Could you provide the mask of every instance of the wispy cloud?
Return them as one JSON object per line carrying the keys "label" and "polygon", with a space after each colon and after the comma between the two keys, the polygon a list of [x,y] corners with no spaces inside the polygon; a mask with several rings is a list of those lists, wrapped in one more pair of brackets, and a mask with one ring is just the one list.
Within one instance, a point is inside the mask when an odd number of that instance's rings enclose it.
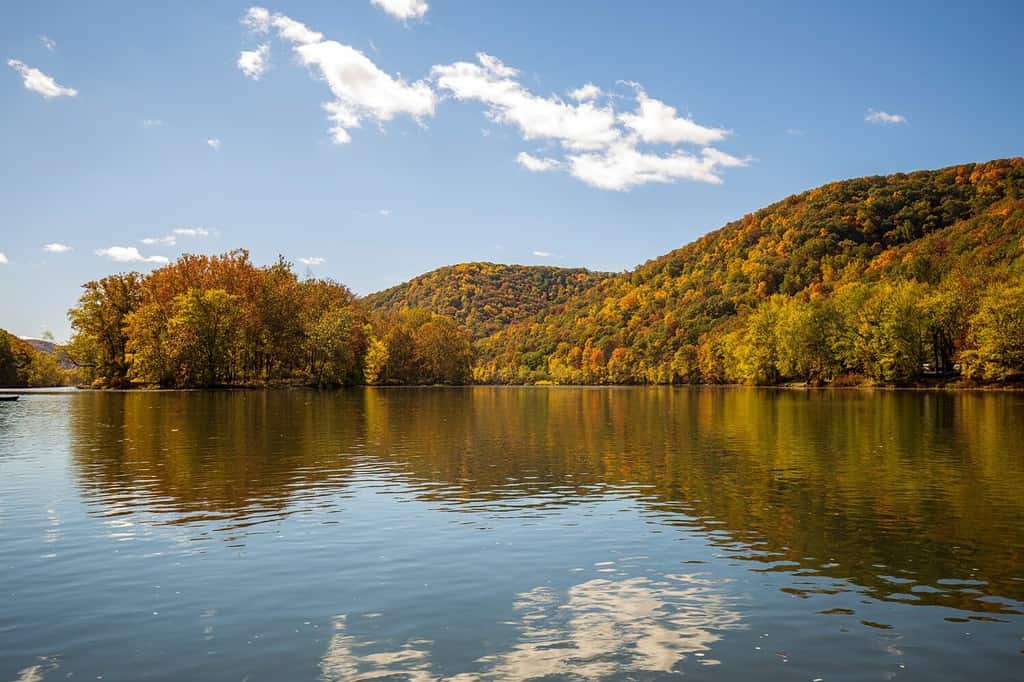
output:
{"label": "wispy cloud", "polygon": [[870,109],[865,115],[864,120],[869,123],[886,125],[897,124],[904,124],[908,122],[906,117],[900,114],[896,114],[883,111]]}
{"label": "wispy cloud", "polygon": [[54,79],[37,69],[15,59],[9,59],[7,64],[22,76],[24,87],[29,90],[37,93],[48,99],[59,97],[74,97],[79,93],[76,89],[59,85]]}
{"label": "wispy cloud", "polygon": [[49,253],[65,253],[71,251],[73,247],[60,243],[48,243],[43,246],[43,250]]}
{"label": "wispy cloud", "polygon": [[802,129],[792,128],[787,128],[785,132],[787,135],[794,136],[802,136],[806,133]]}
{"label": "wispy cloud", "polygon": [[254,50],[242,51],[239,56],[237,62],[237,66],[245,75],[253,80],[259,80],[266,70],[269,63],[270,43],[262,43]]}
{"label": "wispy cloud", "polygon": [[410,83],[384,72],[359,49],[331,40],[326,40],[322,34],[291,18],[280,14],[272,14],[263,7],[251,7],[243,19],[243,24],[258,33],[269,33],[273,28],[281,40],[292,44],[294,53],[300,64],[316,69],[335,99],[322,104],[332,125],[330,131],[333,142],[343,145],[351,141],[350,131],[367,119],[379,123],[389,122],[399,115],[408,115],[418,122],[434,113],[436,96],[429,83],[422,80]]}
{"label": "wispy cloud", "polygon": [[389,217],[393,214],[391,209],[380,209],[378,212],[379,215],[383,217]]}
{"label": "wispy cloud", "polygon": [[217,138],[210,138],[206,140],[206,144],[215,151],[219,151],[222,145],[221,140]]}
{"label": "wispy cloud", "polygon": [[199,227],[197,228],[177,228],[172,231],[174,235],[194,237],[206,237],[211,234],[209,230],[205,228]]}
{"label": "wispy cloud", "polygon": [[4,265],[9,264],[9,261],[7,257],[4,253],[0,252],[0,265]]}
{"label": "wispy cloud", "polygon": [[405,20],[412,19],[418,19],[423,18],[430,6],[423,0],[371,0],[372,4],[376,5],[389,14],[399,19]]}
{"label": "wispy cloud", "polygon": [[549,258],[554,255],[550,252],[539,250],[534,250],[532,253],[534,256],[542,258]]}
{"label": "wispy cloud", "polygon": [[306,266],[312,266],[321,265],[325,263],[325,259],[321,257],[305,257],[297,259]]}
{"label": "wispy cloud", "polygon": [[544,157],[536,157],[525,152],[521,152],[516,157],[517,163],[526,169],[533,172],[544,172],[557,169],[561,164],[558,160]]}
{"label": "wispy cloud", "polygon": [[140,123],[142,127],[147,128],[151,128],[160,127],[164,125],[164,121],[161,119],[142,119]]}
{"label": "wispy cloud", "polygon": [[41,35],[39,38],[40,42],[44,48],[51,52],[55,51],[57,46],[56,42],[52,39],[45,35]]}
{"label": "wispy cloud", "polygon": [[176,245],[178,237],[203,238],[210,236],[211,232],[208,228],[197,227],[195,228],[177,228],[172,230],[170,234],[159,237],[148,237],[141,240],[142,243],[148,245],[157,245],[172,246]]}
{"label": "wispy cloud", "polygon": [[169,263],[167,258],[163,256],[143,256],[136,247],[113,246],[95,250],[96,255],[108,258],[113,261],[123,263],[137,262],[159,264]]}

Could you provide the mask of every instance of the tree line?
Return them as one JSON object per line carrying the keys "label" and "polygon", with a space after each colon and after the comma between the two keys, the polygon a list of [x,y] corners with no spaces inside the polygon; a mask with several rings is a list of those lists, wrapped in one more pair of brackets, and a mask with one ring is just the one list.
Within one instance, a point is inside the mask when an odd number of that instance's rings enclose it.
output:
{"label": "tree line", "polygon": [[299,279],[291,264],[282,259],[267,268],[253,265],[246,250],[236,250],[220,256],[184,255],[175,262],[145,275],[134,272],[117,274],[84,284],[81,297],[69,315],[74,334],[64,350],[77,367],[84,382],[94,386],[120,388],[141,385],[177,387],[290,384],[316,385],[465,383],[471,375],[469,333],[447,317],[416,309],[382,316],[367,310],[345,285],[325,279]]}

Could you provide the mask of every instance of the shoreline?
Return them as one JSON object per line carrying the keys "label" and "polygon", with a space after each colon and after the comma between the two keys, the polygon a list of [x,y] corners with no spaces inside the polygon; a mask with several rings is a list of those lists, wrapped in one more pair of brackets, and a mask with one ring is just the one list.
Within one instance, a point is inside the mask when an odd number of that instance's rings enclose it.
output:
{"label": "shoreline", "polygon": [[523,384],[480,383],[476,384],[422,384],[376,385],[363,384],[349,386],[321,387],[301,385],[260,385],[168,388],[143,386],[123,388],[98,388],[85,386],[31,387],[0,387],[0,393],[16,395],[59,395],[81,393],[145,393],[198,392],[291,391],[334,392],[355,389],[463,389],[479,387],[498,388],[567,389],[640,389],[657,388],[686,389],[746,389],[800,391],[861,391],[971,393],[1024,393],[1024,384],[963,386],[959,385],[862,385],[844,386],[792,384],[765,385],[729,384],[561,384],[545,383]]}

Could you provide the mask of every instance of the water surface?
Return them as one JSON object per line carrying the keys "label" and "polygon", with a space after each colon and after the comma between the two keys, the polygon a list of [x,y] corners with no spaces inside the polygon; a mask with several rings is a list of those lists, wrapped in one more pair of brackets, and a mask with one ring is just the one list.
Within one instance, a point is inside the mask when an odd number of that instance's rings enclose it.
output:
{"label": "water surface", "polygon": [[210,392],[33,394],[0,406],[0,680],[43,680],[658,679],[683,674],[695,680],[1023,679],[1024,661],[1024,395],[660,388],[475,388],[461,389],[366,389],[338,392]]}

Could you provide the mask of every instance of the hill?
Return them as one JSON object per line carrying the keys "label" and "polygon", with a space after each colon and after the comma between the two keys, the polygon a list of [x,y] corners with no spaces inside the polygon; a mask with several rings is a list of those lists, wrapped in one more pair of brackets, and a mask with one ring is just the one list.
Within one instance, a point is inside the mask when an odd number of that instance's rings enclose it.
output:
{"label": "hill", "polygon": [[540,312],[556,310],[572,298],[588,290],[597,283],[612,276],[608,273],[594,272],[584,269],[573,269],[543,266],[505,265],[486,262],[474,262],[445,267],[426,273],[400,285],[363,297],[363,302],[374,311],[392,313],[407,309],[420,308],[452,318],[469,328],[475,339],[487,336],[513,324],[525,321]]}
{"label": "hill", "polygon": [[[60,366],[56,352],[49,352],[37,349],[33,340],[24,340],[0,328],[0,387],[52,386],[68,384],[68,376]],[[39,342],[45,344],[49,342]]]}
{"label": "hill", "polygon": [[1018,330],[1024,340],[1024,312],[999,306],[1023,298],[1024,160],[1016,158],[935,170],[834,182],[788,198],[728,224],[692,243],[620,275],[601,278],[556,306],[541,310],[530,319],[500,330],[477,343],[476,380],[487,382],[627,383],[829,381],[845,375],[864,375],[879,381],[912,381],[928,373],[950,373],[961,369],[976,377],[1003,378],[1016,374],[1012,364],[1019,359],[1024,372],[1024,349],[1012,337]]}

